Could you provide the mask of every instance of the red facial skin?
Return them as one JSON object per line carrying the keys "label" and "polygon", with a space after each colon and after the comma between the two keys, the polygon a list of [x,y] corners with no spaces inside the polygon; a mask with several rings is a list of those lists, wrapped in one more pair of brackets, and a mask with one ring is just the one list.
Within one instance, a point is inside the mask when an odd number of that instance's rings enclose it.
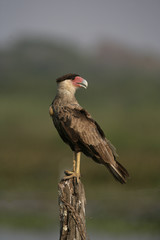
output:
{"label": "red facial skin", "polygon": [[83,82],[83,78],[79,76],[76,76],[74,80],[72,80],[73,85],[77,87],[83,87],[79,84]]}

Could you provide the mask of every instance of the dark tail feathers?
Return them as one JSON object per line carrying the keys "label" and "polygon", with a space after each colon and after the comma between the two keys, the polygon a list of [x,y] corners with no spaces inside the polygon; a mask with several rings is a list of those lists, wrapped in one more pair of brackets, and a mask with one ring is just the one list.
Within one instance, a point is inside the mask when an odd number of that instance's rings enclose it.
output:
{"label": "dark tail feathers", "polygon": [[116,180],[120,182],[122,184],[126,183],[126,179],[130,176],[129,175],[126,169],[117,161],[116,162],[115,166],[110,164],[106,164],[106,166],[112,174]]}

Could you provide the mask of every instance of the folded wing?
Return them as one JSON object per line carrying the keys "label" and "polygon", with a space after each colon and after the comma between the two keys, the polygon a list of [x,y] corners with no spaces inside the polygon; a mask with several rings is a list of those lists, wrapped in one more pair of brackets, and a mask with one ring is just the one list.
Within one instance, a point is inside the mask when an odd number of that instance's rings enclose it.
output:
{"label": "folded wing", "polygon": [[105,165],[117,180],[122,183],[126,183],[126,179],[129,175],[127,171],[116,159],[117,155],[114,147],[106,138],[103,131],[97,123],[92,118],[89,113],[82,108],[78,107],[71,108],[69,107],[65,107],[62,112],[57,115],[59,116],[54,116],[54,123],[60,135],[65,142],[69,144],[73,151],[79,152],[80,151],[98,163]]}

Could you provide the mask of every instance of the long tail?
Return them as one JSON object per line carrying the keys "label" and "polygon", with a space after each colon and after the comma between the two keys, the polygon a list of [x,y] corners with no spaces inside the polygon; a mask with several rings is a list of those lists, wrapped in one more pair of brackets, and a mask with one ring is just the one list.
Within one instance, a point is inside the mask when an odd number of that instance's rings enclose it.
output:
{"label": "long tail", "polygon": [[116,160],[116,162],[115,166],[110,164],[106,164],[106,166],[112,174],[117,181],[118,181],[122,184],[126,183],[126,181],[129,176],[129,175],[126,169]]}

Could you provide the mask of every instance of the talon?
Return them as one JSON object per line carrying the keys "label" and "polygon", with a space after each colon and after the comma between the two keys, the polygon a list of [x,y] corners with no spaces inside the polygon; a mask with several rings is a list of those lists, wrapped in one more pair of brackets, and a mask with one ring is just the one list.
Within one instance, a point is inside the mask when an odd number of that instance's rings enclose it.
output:
{"label": "talon", "polygon": [[73,171],[65,170],[64,173],[68,176],[73,175],[74,172]]}
{"label": "talon", "polygon": [[63,179],[65,180],[70,179],[75,177],[77,179],[77,183],[79,183],[80,178],[80,174],[79,173],[66,170],[63,172],[68,176],[64,176]]}

